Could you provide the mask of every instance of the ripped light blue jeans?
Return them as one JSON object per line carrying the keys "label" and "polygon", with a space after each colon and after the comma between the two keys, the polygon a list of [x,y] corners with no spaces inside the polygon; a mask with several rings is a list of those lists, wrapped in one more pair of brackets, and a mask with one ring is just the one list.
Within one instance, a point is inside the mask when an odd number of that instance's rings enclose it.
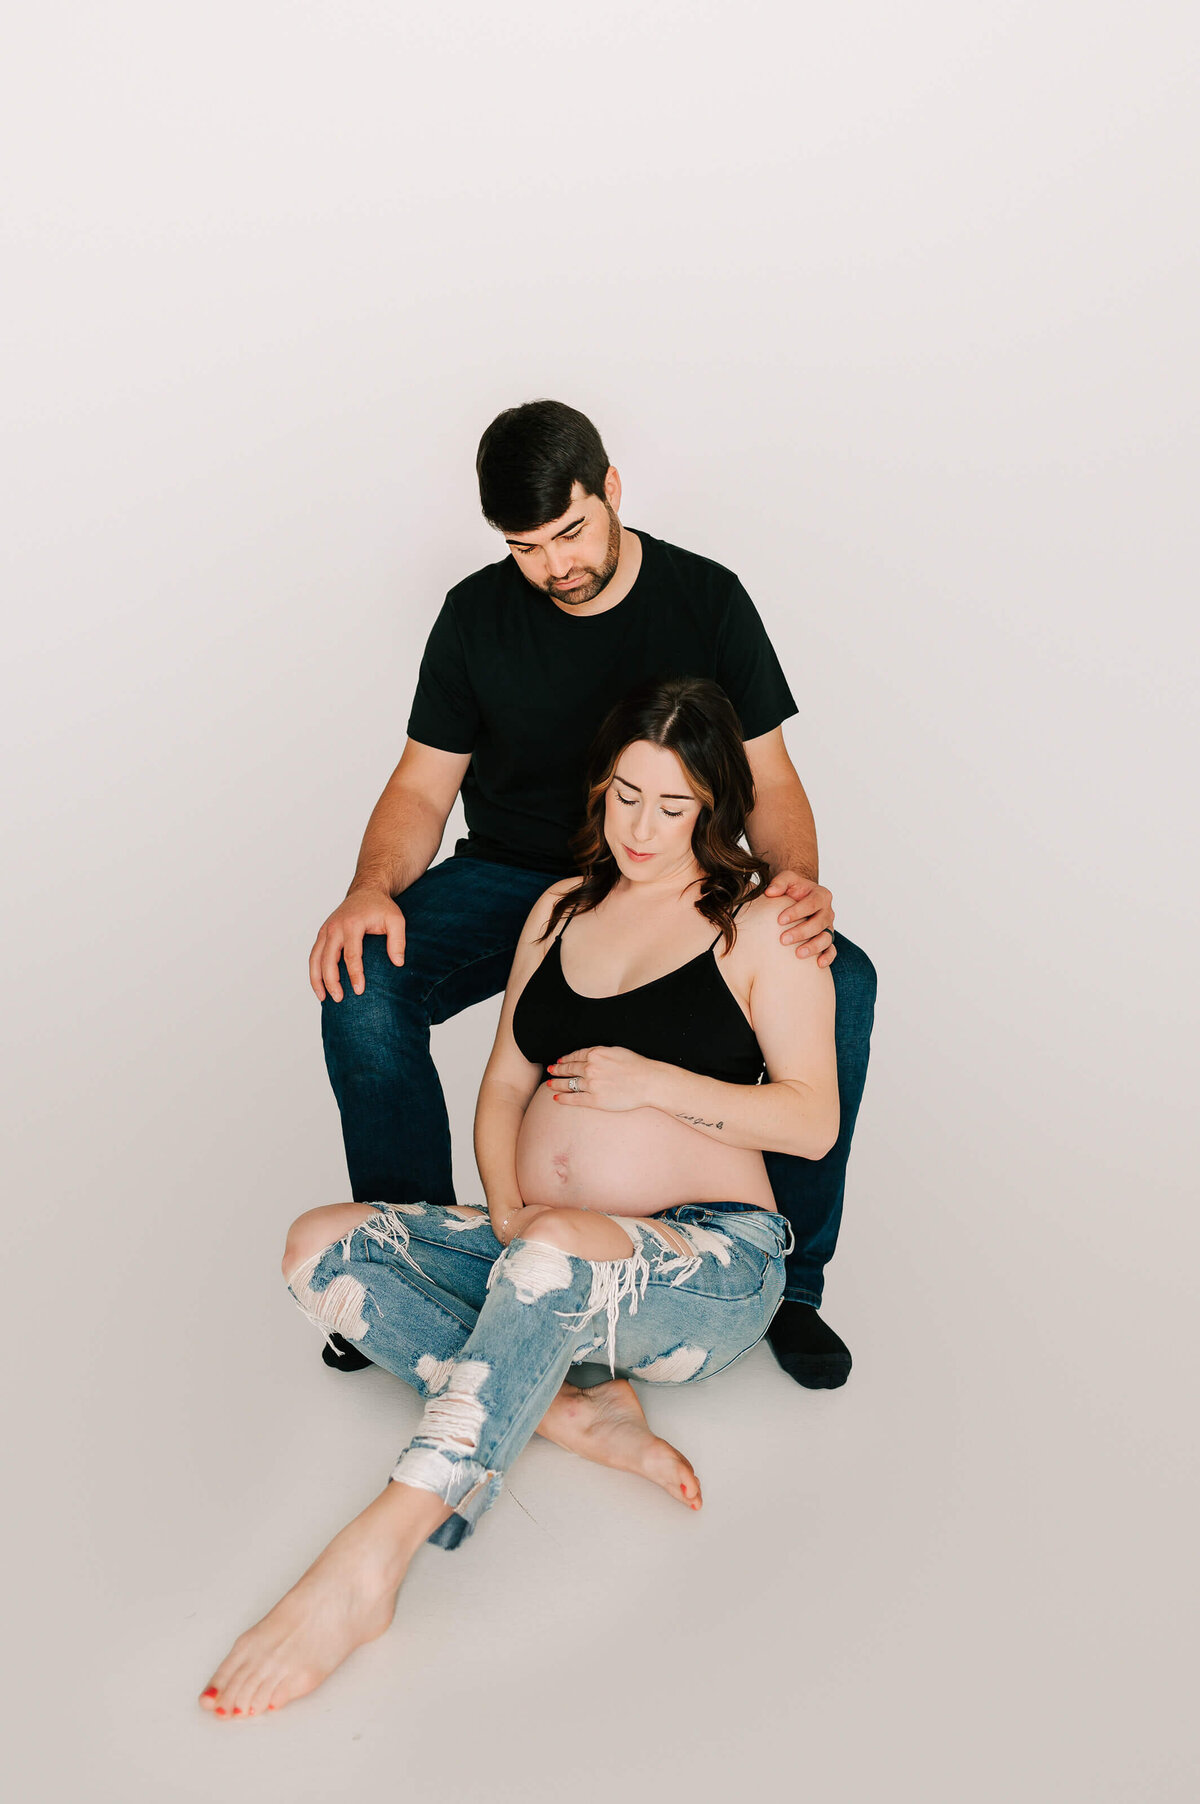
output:
{"label": "ripped light blue jeans", "polygon": [[628,1234],[634,1250],[624,1260],[585,1260],[542,1241],[518,1238],[502,1248],[483,1209],[409,1203],[386,1206],[291,1274],[288,1287],[305,1314],[327,1334],[337,1331],[427,1399],[420,1425],[391,1474],[392,1479],[437,1494],[455,1512],[429,1539],[444,1547],[456,1547],[500,1494],[504,1474],[533,1435],[565,1378],[587,1383],[603,1360],[604,1374],[678,1385],[712,1376],[742,1356],[763,1336],[782,1297],[791,1231],[783,1215],[743,1203],[680,1205],[651,1218],[612,1217]]}

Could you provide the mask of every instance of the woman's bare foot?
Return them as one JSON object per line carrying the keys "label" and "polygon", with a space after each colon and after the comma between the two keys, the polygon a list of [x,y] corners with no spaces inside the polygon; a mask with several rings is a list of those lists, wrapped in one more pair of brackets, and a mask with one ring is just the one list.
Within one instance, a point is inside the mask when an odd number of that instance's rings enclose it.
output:
{"label": "woman's bare foot", "polygon": [[620,1379],[583,1390],[565,1383],[539,1426],[538,1433],[558,1445],[596,1463],[639,1474],[660,1485],[669,1494],[697,1511],[702,1505],[700,1483],[689,1461],[676,1449],[652,1433],[630,1382]]}
{"label": "woman's bare foot", "polygon": [[397,1590],[416,1547],[451,1513],[438,1497],[404,1485],[392,1484],[339,1533],[298,1582],[263,1619],[238,1638],[200,1698],[201,1706],[223,1718],[262,1715],[310,1692],[358,1646],[383,1634],[392,1620]]}

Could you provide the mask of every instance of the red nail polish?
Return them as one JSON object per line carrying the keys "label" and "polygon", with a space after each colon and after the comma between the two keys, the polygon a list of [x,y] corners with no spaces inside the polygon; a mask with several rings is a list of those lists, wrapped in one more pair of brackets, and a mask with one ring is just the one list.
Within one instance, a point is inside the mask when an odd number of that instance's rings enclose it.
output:
{"label": "red nail polish", "polygon": [[267,1706],[268,1711],[274,1711],[277,1707],[273,1704]]}
{"label": "red nail polish", "polygon": [[227,1713],[224,1707],[218,1706],[215,1712],[218,1716],[225,1716]]}
{"label": "red nail polish", "polygon": [[217,1694],[217,1688],[215,1685],[211,1685],[201,1694],[205,1697],[215,1697]]}
{"label": "red nail polish", "polygon": [[243,1714],[243,1713],[240,1707],[235,1707],[232,1712],[232,1715],[236,1717],[237,1716]]}

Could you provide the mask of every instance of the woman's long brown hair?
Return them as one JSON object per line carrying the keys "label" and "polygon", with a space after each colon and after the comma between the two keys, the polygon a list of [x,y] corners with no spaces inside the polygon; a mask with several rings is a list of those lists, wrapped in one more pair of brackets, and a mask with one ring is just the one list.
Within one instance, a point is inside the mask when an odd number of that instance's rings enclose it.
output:
{"label": "woman's long brown hair", "polygon": [[769,879],[769,866],[738,844],[754,804],[754,785],[737,715],[722,689],[710,679],[688,677],[650,683],[637,688],[612,708],[598,731],[589,755],[587,798],[583,825],[569,842],[584,879],[579,887],[556,901],[541,940],[555,932],[562,918],[593,910],[610,891],[621,873],[604,835],[605,797],[620,757],[629,745],[643,740],[674,752],[701,804],[692,837],[692,850],[703,872],[696,908],[723,934],[727,952],[737,938],[734,916],[740,904]]}

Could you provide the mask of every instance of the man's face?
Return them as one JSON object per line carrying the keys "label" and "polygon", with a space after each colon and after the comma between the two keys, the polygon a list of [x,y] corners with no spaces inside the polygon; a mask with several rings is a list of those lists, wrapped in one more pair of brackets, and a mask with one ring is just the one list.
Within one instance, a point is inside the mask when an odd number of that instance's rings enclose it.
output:
{"label": "man's face", "polygon": [[531,584],[564,607],[579,606],[595,599],[607,585],[616,571],[621,545],[621,526],[615,510],[620,492],[615,470],[609,470],[605,496],[588,495],[577,481],[573,486],[570,505],[560,518],[532,531],[505,537],[517,565]]}

